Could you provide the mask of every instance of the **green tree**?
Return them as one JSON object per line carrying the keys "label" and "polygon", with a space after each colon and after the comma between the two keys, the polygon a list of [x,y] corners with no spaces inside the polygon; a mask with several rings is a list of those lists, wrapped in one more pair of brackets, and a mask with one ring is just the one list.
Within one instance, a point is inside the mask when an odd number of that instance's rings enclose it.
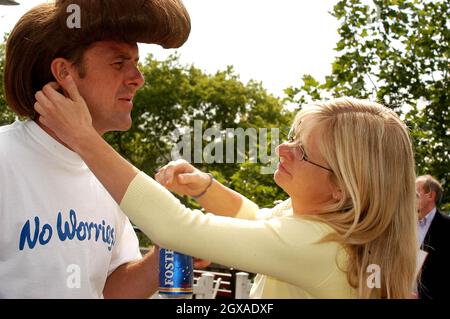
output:
{"label": "green tree", "polygon": [[404,118],[410,128],[415,146],[417,173],[434,175],[444,183],[445,195],[443,203],[446,210],[450,210],[450,126],[449,97],[450,35],[449,29],[450,13],[449,2],[444,0],[431,1],[425,0],[374,0],[371,6],[362,0],[338,1],[331,12],[340,22],[339,32],[340,38],[336,46],[337,56],[332,64],[331,74],[321,83],[309,75],[303,76],[300,87],[291,87],[286,90],[289,102],[304,103],[316,99],[324,99],[329,97],[350,96],[375,99],[392,108]]}
{"label": "green tree", "polygon": [[[280,100],[267,93],[260,83],[252,81],[244,85],[231,67],[213,74],[207,74],[192,65],[182,65],[179,61],[179,56],[173,55],[162,61],[158,61],[150,55],[141,69],[146,81],[144,87],[140,89],[135,99],[132,115],[133,125],[129,131],[109,134],[106,139],[122,154],[137,166],[152,176],[158,167],[172,160],[171,151],[181,139],[178,133],[185,129],[194,127],[194,120],[201,121],[203,134],[209,128],[216,127],[221,138],[218,142],[223,151],[223,162],[201,163],[193,163],[196,167],[213,173],[218,180],[239,191],[263,206],[272,205],[276,199],[285,198],[283,192],[274,183],[272,174],[261,174],[261,167],[265,166],[258,155],[257,163],[236,164],[237,154],[234,155],[235,163],[226,163],[225,145],[226,129],[248,129],[253,127],[257,133],[260,128],[280,128],[284,135],[288,130],[292,114],[284,110]],[[194,135],[191,131],[190,140],[193,146],[190,152],[192,162],[194,158]],[[202,149],[212,142],[202,138]],[[244,159],[249,160],[248,142]],[[195,205],[187,199],[183,199],[188,203]]]}

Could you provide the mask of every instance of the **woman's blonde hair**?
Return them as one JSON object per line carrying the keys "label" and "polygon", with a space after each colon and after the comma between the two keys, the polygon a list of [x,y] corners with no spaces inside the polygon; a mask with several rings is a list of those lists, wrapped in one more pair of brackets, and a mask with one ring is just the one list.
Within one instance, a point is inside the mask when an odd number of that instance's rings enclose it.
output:
{"label": "woman's blonde hair", "polygon": [[[336,230],[335,234],[327,236],[323,240],[335,240],[345,247],[350,257],[345,267],[350,285],[358,289],[358,297],[363,298],[411,298],[416,274],[416,259],[418,248],[416,236],[415,183],[415,168],[412,146],[407,127],[393,111],[377,103],[347,98],[340,98],[324,103],[316,103],[305,108],[298,113],[294,122],[295,134],[303,134],[306,128],[305,117],[319,133],[318,147],[324,159],[333,171],[330,175],[331,180],[342,192],[342,198],[337,202],[331,202],[316,215],[310,217],[326,223]],[[381,289],[372,289],[367,282],[371,273],[368,268],[372,264],[378,265],[381,272]]]}

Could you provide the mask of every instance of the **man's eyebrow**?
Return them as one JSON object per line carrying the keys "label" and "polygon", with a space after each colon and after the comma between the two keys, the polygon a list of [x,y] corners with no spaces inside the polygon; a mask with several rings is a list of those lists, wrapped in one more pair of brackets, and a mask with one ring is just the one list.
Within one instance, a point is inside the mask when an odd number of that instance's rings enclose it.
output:
{"label": "man's eyebrow", "polygon": [[118,58],[126,60],[134,60],[134,62],[138,62],[140,58],[138,55],[137,57],[133,59],[129,54],[122,53],[118,53],[114,55],[114,58]]}

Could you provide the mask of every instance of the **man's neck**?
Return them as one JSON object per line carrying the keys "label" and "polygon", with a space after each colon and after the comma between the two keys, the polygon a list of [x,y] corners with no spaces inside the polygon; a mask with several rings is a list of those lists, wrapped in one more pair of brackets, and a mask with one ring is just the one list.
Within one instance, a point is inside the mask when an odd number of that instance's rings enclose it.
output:
{"label": "man's neck", "polygon": [[428,215],[434,210],[432,209],[436,209],[435,208],[434,204],[433,206],[431,206],[426,209],[424,209],[424,210],[419,216],[419,220],[423,219],[424,218]]}

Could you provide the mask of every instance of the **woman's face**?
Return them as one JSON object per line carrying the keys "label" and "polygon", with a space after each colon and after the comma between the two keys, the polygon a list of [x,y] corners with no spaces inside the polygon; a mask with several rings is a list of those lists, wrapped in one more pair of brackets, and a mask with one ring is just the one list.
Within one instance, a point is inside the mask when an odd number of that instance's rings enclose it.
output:
{"label": "woman's face", "polygon": [[332,173],[329,169],[329,165],[324,160],[319,150],[318,145],[320,141],[320,130],[316,127],[311,127],[302,134],[298,134],[289,142],[285,142],[278,146],[277,151],[280,158],[280,162],[277,169],[274,174],[274,180],[291,198],[295,214],[313,213],[332,200],[337,191],[336,187],[332,183],[330,177]]}

